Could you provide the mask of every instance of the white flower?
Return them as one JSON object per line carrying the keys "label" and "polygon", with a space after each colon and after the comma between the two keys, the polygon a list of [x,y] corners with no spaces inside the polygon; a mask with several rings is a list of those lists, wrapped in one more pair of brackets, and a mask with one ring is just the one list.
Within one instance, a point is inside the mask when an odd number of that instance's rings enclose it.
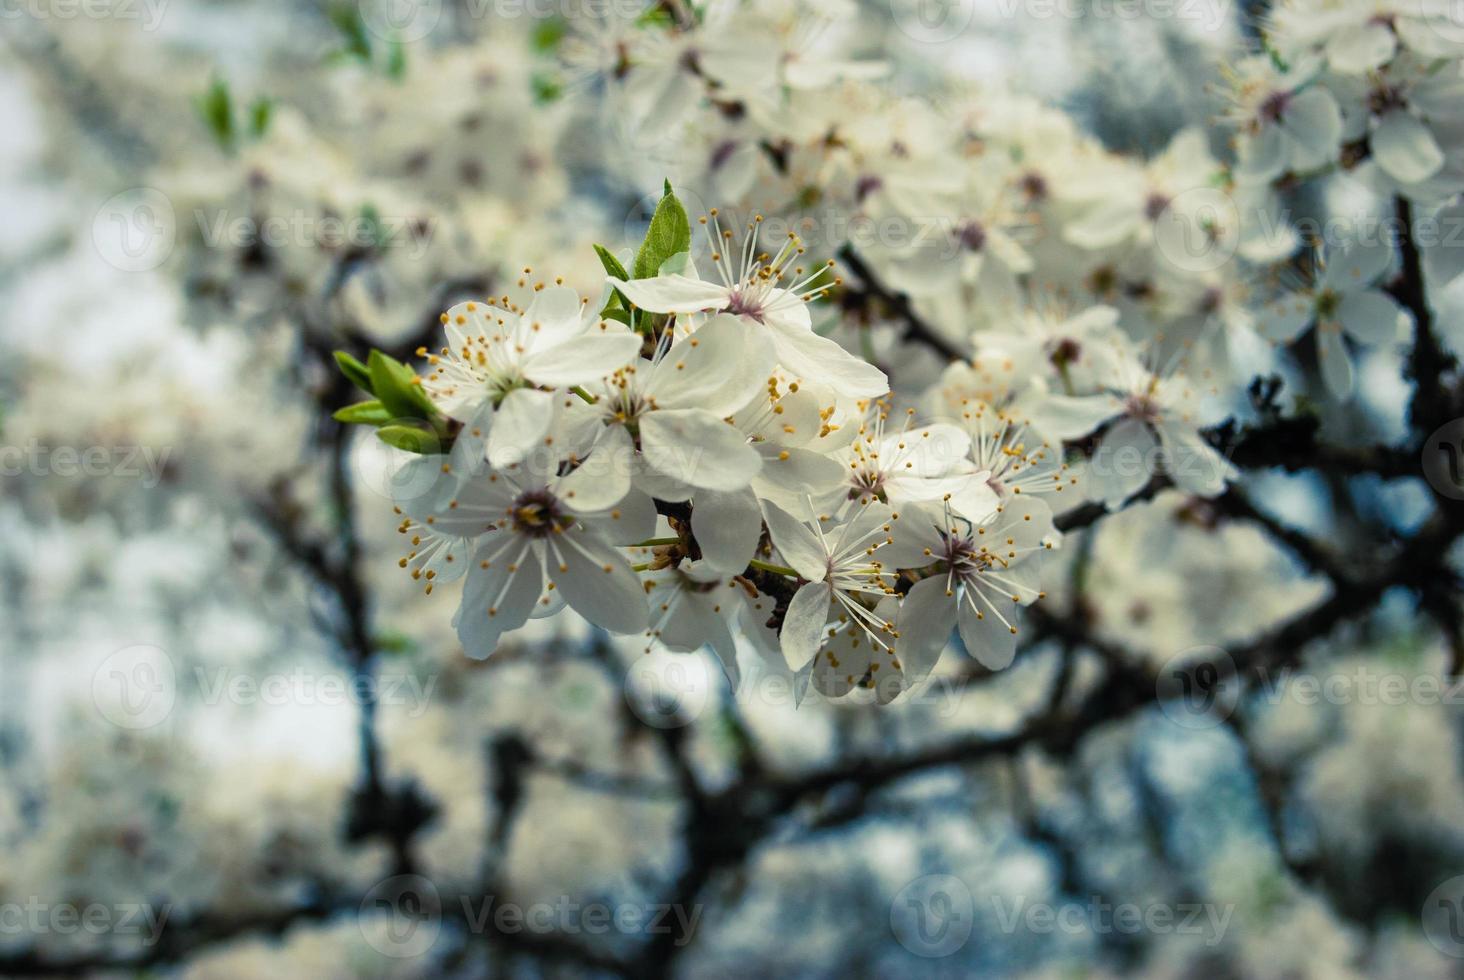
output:
{"label": "white flower", "polygon": [[1379,344],[1395,339],[1406,315],[1389,295],[1371,286],[1386,270],[1392,258],[1392,249],[1383,245],[1355,247],[1332,256],[1319,255],[1320,276],[1267,303],[1257,313],[1257,331],[1279,344],[1293,341],[1307,326],[1315,322],[1319,364],[1324,381],[1335,397],[1346,398],[1351,394],[1354,381],[1351,360],[1343,333],[1364,344]]}
{"label": "white flower", "polygon": [[747,444],[746,436],[724,419],[753,399],[771,364],[768,352],[750,343],[748,333],[734,316],[719,316],[672,343],[669,329],[651,360],[639,359],[618,369],[598,383],[584,386],[595,399],[591,405],[567,396],[564,404],[576,427],[588,427],[590,443],[621,459],[635,458],[640,465],[638,485],[660,499],[685,500],[697,489],[732,491],[746,486],[759,471],[763,458]]}
{"label": "white flower", "polygon": [[[422,495],[401,505],[409,516],[408,533],[420,525],[433,535],[473,542],[461,604],[453,623],[468,655],[481,659],[492,655],[502,634],[523,625],[539,605],[551,610],[558,597],[597,626],[620,633],[640,632],[649,620],[644,590],[628,562],[611,545],[640,541],[655,530],[655,509],[650,499],[629,489],[629,475],[614,461],[602,462],[593,457],[561,475],[572,461],[554,454],[544,466],[517,466],[464,477],[454,491]],[[461,559],[461,547],[448,545],[454,564]]]}
{"label": "white flower", "polygon": [[1053,395],[1042,405],[1040,416],[1045,430],[1063,439],[1077,439],[1110,422],[1099,441],[1086,471],[1093,495],[1114,509],[1148,483],[1159,463],[1158,449],[1162,448],[1164,471],[1180,488],[1202,497],[1216,497],[1237,471],[1207,443],[1199,429],[1211,420],[1209,410],[1187,376],[1178,372],[1168,372],[1143,365],[1125,347],[1114,360],[1112,373],[1098,393],[1076,397]]}
{"label": "white flower", "polygon": [[974,403],[967,406],[961,420],[971,438],[971,458],[977,472],[984,475],[986,485],[993,495],[992,506],[985,512],[975,512],[959,507],[959,498],[952,498],[953,510],[972,520],[984,520],[997,501],[1005,501],[1017,494],[1040,494],[1061,491],[1077,482],[1063,461],[1061,443],[1051,443],[1027,423],[997,411],[984,403]]}
{"label": "white flower", "polygon": [[498,304],[471,302],[456,305],[442,316],[449,344],[438,354],[428,356],[429,369],[421,386],[444,413],[486,434],[488,459],[497,467],[514,462],[547,435],[553,416],[553,395],[537,386],[572,386],[592,381],[628,363],[640,348],[640,339],[614,323],[600,322],[573,290],[561,286],[538,287],[526,310],[504,298]]}
{"label": "white flower", "polygon": [[894,594],[891,568],[873,556],[892,541],[891,532],[896,515],[885,504],[850,502],[834,515],[813,515],[811,502],[805,502],[809,517],[804,521],[769,503],[764,509],[769,535],[782,560],[808,582],[798,589],[789,604],[780,635],[783,652],[790,668],[800,670],[813,659],[826,639],[846,631],[863,631],[869,642],[888,650],[897,636],[895,620],[874,610],[883,597]]}
{"label": "white flower", "polygon": [[734,416],[731,423],[743,434],[747,445],[761,457],[761,466],[747,487],[733,491],[701,490],[693,493],[692,530],[705,558],[712,565],[730,573],[745,570],[763,531],[759,500],[775,501],[786,507],[795,507],[808,495],[818,495],[840,483],[844,470],[839,461],[826,453],[820,444],[834,433],[828,419],[834,410],[820,408],[818,398],[796,382],[781,387],[778,377],[770,377],[763,392]]}
{"label": "white flower", "polygon": [[760,615],[764,621],[775,607],[772,599],[762,595],[745,579],[728,575],[706,563],[683,560],[679,564],[644,573],[644,583],[650,601],[651,619],[648,633],[656,641],[674,651],[691,652],[709,645],[721,662],[734,691],[740,682],[735,635],[752,629],[754,625],[747,618]]}
{"label": "white flower", "polygon": [[878,500],[895,505],[959,496],[963,507],[983,511],[996,501],[985,485],[983,474],[974,475],[969,463],[970,437],[960,427],[943,422],[911,428],[915,410],[908,409],[899,430],[885,431],[891,406],[884,399],[870,405],[853,441],[838,455],[843,473],[842,497],[863,502]]}
{"label": "white flower", "polygon": [[1448,162],[1444,147],[1457,147],[1456,133],[1464,117],[1464,82],[1456,62],[1451,70],[1438,70],[1433,63],[1412,57],[1399,57],[1384,68],[1352,83],[1346,138],[1355,139],[1367,138],[1371,156],[1381,171],[1401,185],[1417,185],[1440,175]]}
{"label": "white flower", "polygon": [[1288,171],[1301,172],[1319,168],[1338,159],[1343,128],[1341,110],[1330,91],[1312,81],[1317,65],[1310,63],[1279,74],[1265,54],[1245,59],[1227,73],[1232,86],[1228,116],[1240,129],[1240,143],[1235,173],[1238,180],[1249,183],[1268,183]]}
{"label": "white flower", "polygon": [[907,566],[931,567],[929,576],[916,583],[905,597],[900,611],[898,651],[907,682],[915,683],[933,668],[954,626],[969,652],[989,669],[999,670],[1011,663],[1019,635],[1016,606],[1028,605],[1042,596],[1039,580],[1040,562],[1033,557],[1051,548],[1054,531],[1050,509],[1038,498],[1022,496],[1009,499],[985,523],[973,523],[956,516],[947,506],[942,512],[910,511],[902,523],[901,543],[891,550],[891,558]]}
{"label": "white flower", "polygon": [[[806,302],[825,293],[830,283],[815,285],[828,272],[825,265],[807,273],[801,266],[788,268],[804,250],[792,233],[774,257],[758,251],[758,230],[763,217],[753,219],[736,266],[722,250],[731,247],[731,232],[722,230],[713,209],[710,226],[707,218],[701,219],[711,244],[712,260],[722,281],[718,284],[674,273],[626,282],[611,278],[611,283],[641,309],[659,313],[693,314],[727,312],[736,315],[752,332],[758,344],[770,345],[779,363],[793,376],[828,386],[848,397],[875,397],[889,390],[883,372],[853,355],[833,341],[815,334]],[[782,285],[790,274],[803,277],[788,285]]]}

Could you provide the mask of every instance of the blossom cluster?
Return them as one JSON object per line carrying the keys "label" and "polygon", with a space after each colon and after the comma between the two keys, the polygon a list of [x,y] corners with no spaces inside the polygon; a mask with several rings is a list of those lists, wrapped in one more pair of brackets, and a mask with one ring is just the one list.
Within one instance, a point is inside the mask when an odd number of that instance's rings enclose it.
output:
{"label": "blossom cluster", "polygon": [[[1354,395],[1354,353],[1400,340],[1408,318],[1385,288],[1397,264],[1397,242],[1370,240],[1365,225],[1395,200],[1436,208],[1458,191],[1464,143],[1449,126],[1464,81],[1456,48],[1434,14],[1381,13],[1361,6],[1279,7],[1266,27],[1264,52],[1236,64],[1220,130],[1182,129],[1162,154],[1145,162],[1106,151],[1063,114],[1019,98],[924,103],[894,98],[876,83],[882,64],[823,57],[773,5],[745,4],[666,23],[581,23],[563,45],[571,92],[602,90],[630,158],[664,157],[681,185],[731,201],[691,220],[669,184],[632,262],[597,246],[607,279],[593,299],[524,271],[515,295],[458,304],[443,315],[444,341],[415,375],[403,365],[352,367],[376,399],[341,416],[381,426],[384,440],[419,454],[398,504],[411,545],[401,564],[431,587],[465,577],[458,636],[473,656],[490,656],[504,633],[567,605],[596,625],[684,651],[710,644],[735,680],[737,636],[773,651],[824,694],[873,687],[887,701],[926,676],[955,628],[969,652],[992,668],[1010,663],[1021,631],[1019,609],[1042,596],[1041,553],[1061,544],[1054,513],[1087,499],[1115,508],[1158,485],[1213,498],[1238,476],[1213,433],[1244,406],[1247,383],[1262,369],[1292,370],[1282,352],[1304,334],[1315,337],[1317,376],[1334,399]],[[1335,178],[1367,197],[1336,242],[1307,234],[1290,204],[1297,185]],[[1450,261],[1443,242],[1425,252],[1434,269]],[[407,387],[387,397],[382,378]]]}

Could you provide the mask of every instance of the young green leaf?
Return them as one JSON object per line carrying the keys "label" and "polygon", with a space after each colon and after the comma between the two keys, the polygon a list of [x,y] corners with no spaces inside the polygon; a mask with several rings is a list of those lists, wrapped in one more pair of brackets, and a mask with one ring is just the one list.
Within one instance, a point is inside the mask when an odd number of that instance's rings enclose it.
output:
{"label": "young green leaf", "polygon": [[654,277],[664,261],[678,253],[690,250],[690,226],[684,207],[672,192],[668,181],[666,185],[666,191],[653,216],[645,238],[635,258],[634,273],[637,279]]}
{"label": "young green leaf", "polygon": [[333,413],[333,419],[349,424],[362,424],[378,426],[384,425],[396,418],[380,400],[371,400],[344,407]]}
{"label": "young green leaf", "polygon": [[422,455],[437,453],[442,449],[441,440],[434,431],[406,425],[392,425],[379,428],[376,433],[382,441],[396,448]]}
{"label": "young green leaf", "polygon": [[334,352],[334,358],[340,370],[356,387],[369,394],[375,394],[367,366],[347,352],[338,350]]}
{"label": "young green leaf", "polygon": [[416,376],[409,367],[377,350],[372,349],[367,364],[374,392],[379,400],[398,418],[431,418],[437,411],[416,380]]}

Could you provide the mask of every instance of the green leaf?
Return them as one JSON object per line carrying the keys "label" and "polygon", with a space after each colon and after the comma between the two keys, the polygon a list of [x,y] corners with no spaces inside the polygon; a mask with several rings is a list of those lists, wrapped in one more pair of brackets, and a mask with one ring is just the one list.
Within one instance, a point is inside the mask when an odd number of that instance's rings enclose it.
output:
{"label": "green leaf", "polygon": [[602,319],[614,320],[628,326],[632,326],[632,320],[631,315],[628,310],[621,308],[608,306],[599,314]]}
{"label": "green leaf", "polygon": [[345,46],[345,53],[369,64],[372,59],[370,36],[358,4],[352,3],[337,3],[330,7],[328,13],[329,18],[341,35]]}
{"label": "green leaf", "polygon": [[376,433],[382,441],[396,448],[422,455],[434,454],[440,452],[442,445],[440,438],[434,431],[407,425],[391,425],[379,428]]}
{"label": "green leaf", "polygon": [[256,138],[261,138],[266,134],[272,115],[274,104],[273,100],[261,96],[252,103],[249,110],[249,130],[251,135]]}
{"label": "green leaf", "polygon": [[397,38],[391,42],[386,69],[387,76],[396,82],[405,78],[407,66],[406,46]]}
{"label": "green leaf", "polygon": [[621,262],[604,246],[595,243],[594,248],[605,270],[610,276],[623,280],[627,280],[631,278]]}
{"label": "green leaf", "polygon": [[339,350],[334,352],[334,358],[341,372],[357,387],[369,394],[375,394],[368,368],[348,352]]}
{"label": "green leaf", "polygon": [[[608,276],[625,281],[631,278],[629,274],[619,260],[603,246],[595,244],[594,248]],[[601,312],[602,317],[619,307],[629,310],[633,305],[618,289],[614,289]],[[621,321],[629,322],[628,316]]]}
{"label": "green leaf", "polygon": [[544,104],[555,101],[563,93],[563,85],[554,75],[544,72],[534,72],[530,80],[534,98],[537,103]]}
{"label": "green leaf", "polygon": [[396,418],[431,418],[437,411],[417,382],[414,372],[408,367],[378,350],[372,349],[367,364],[373,389],[377,397]]}
{"label": "green leaf", "polygon": [[635,258],[634,265],[635,279],[654,277],[664,261],[678,253],[690,251],[690,225],[684,208],[671,190],[667,180],[665,193],[653,216],[645,238]]}
{"label": "green leaf", "polygon": [[228,83],[221,78],[216,77],[205,92],[197,100],[197,107],[204,122],[221,147],[228,149],[232,148],[235,136],[232,99]]}
{"label": "green leaf", "polygon": [[532,30],[531,43],[534,50],[540,53],[547,53],[553,50],[568,32],[568,23],[560,17],[548,17],[537,22]]}
{"label": "green leaf", "polygon": [[380,426],[392,421],[396,418],[380,400],[371,400],[344,407],[333,413],[333,418],[344,423]]}

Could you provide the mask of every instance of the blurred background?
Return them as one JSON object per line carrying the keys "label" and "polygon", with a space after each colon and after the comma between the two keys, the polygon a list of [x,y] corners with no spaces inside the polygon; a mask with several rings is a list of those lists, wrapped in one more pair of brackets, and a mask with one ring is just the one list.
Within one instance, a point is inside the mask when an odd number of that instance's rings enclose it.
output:
{"label": "blurred background", "polygon": [[[1136,703],[1103,686],[1125,656],[1149,668],[1249,638],[1326,597],[1329,585],[1249,521],[1220,522],[1179,495],[1163,494],[1074,535],[1051,592],[1084,614],[1088,634],[1055,629],[997,676],[950,650],[932,686],[890,707],[794,697],[786,676],[752,655],[734,693],[711,656],[646,652],[645,639],[597,636],[571,615],[534,623],[487,663],[465,659],[451,628],[452,597],[426,596],[399,567],[387,448],[328,419],[349,398],[330,353],[378,346],[408,359],[452,300],[487,293],[529,264],[594,294],[602,276],[590,242],[632,248],[668,175],[693,210],[732,200],[797,210],[799,195],[706,163],[741,122],[734,111],[690,116],[680,129],[651,123],[687,114],[682,51],[668,50],[651,82],[622,63],[636,21],[678,17],[677,5],[507,1],[2,0],[0,11],[0,720],[0,975],[244,977],[611,976],[1459,976],[1464,931],[1420,914],[1432,890],[1464,871],[1464,792],[1447,638],[1404,597],[1304,648],[1291,636],[1296,675],[1340,685],[1319,696],[1288,674],[1267,675],[1245,710],[1196,711],[1180,696]],[[888,66],[875,84],[887,97],[1021,114],[1036,104],[1066,110],[1086,137],[1120,155],[1156,156],[1180,128],[1213,117],[1219,68],[1251,42],[1232,4],[1133,5],[1132,16],[1090,16],[1089,5],[891,2],[773,10],[799,35],[797,49]],[[1427,495],[1417,478],[1385,484],[1325,474],[1261,476],[1255,486],[1304,527],[1343,542],[1347,563],[1373,562],[1366,537],[1416,525]],[[1404,394],[1379,380],[1368,407],[1335,422],[1343,433],[1396,433]],[[1377,693],[1383,677],[1409,686],[1401,700]],[[1408,685],[1444,676],[1434,695]]]}

